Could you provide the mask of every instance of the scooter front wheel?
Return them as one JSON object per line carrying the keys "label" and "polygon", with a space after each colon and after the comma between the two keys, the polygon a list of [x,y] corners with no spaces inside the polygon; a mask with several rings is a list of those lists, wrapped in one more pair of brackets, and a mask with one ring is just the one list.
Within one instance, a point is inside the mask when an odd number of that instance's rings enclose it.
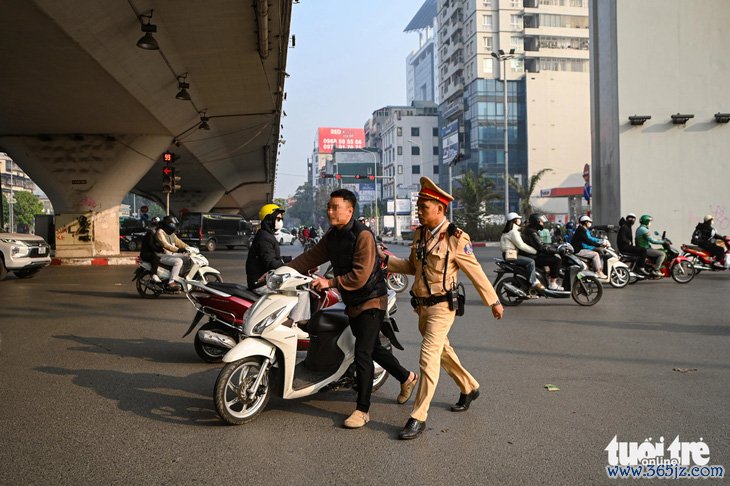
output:
{"label": "scooter front wheel", "polygon": [[[255,419],[263,410],[269,401],[271,392],[270,379],[270,368],[262,369],[264,358],[259,356],[253,356],[227,364],[221,371],[216,381],[214,395],[216,411],[225,422],[232,425],[239,425],[247,423]],[[251,390],[260,373],[264,373],[256,390]]]}
{"label": "scooter front wheel", "polygon": [[684,260],[677,262],[672,266],[670,271],[672,279],[676,282],[682,284],[688,283],[693,280],[693,279],[696,274],[695,268],[692,262],[688,260]]}
{"label": "scooter front wheel", "polygon": [[603,287],[601,283],[596,277],[587,276],[581,279],[576,279],[573,284],[571,294],[574,301],[580,305],[585,306],[591,306],[600,301],[603,293]]}

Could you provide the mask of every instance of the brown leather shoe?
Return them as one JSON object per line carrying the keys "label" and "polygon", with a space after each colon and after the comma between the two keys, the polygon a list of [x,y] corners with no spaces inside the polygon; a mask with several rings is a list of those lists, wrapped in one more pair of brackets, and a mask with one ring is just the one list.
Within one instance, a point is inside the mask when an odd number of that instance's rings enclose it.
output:
{"label": "brown leather shoe", "polygon": [[400,393],[397,398],[397,404],[405,404],[410,398],[417,383],[419,379],[419,375],[414,373],[414,379],[401,385],[401,389]]}
{"label": "brown leather shoe", "polygon": [[344,422],[344,427],[351,429],[361,428],[369,422],[369,414],[358,410],[355,410]]}

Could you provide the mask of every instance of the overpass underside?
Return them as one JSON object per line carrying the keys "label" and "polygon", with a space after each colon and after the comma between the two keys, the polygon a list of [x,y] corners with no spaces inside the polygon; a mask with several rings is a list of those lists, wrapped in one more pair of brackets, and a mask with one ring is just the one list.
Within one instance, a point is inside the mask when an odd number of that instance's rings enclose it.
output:
{"label": "overpass underside", "polygon": [[[260,204],[272,198],[279,138],[292,0],[217,0],[209,2],[162,0],[74,0],[5,0],[0,5],[0,60],[4,68],[0,85],[0,150],[8,153],[50,198],[56,213],[57,256],[93,256],[119,253],[118,222],[120,201],[130,190],[163,202],[161,154],[168,149],[180,157],[175,166],[183,187],[171,197],[171,212],[220,210],[251,215]],[[160,49],[148,50],[136,46],[146,23],[158,26],[153,36]],[[182,81],[188,84],[189,99],[176,99]]]}

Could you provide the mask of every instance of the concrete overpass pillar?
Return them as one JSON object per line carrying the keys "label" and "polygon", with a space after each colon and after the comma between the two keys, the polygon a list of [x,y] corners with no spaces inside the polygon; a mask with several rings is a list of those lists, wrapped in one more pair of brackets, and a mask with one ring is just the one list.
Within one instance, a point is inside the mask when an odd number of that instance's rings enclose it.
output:
{"label": "concrete overpass pillar", "polygon": [[0,147],[9,154],[48,196],[54,206],[56,231],[56,257],[93,257],[119,254],[119,212],[122,199],[159,159],[160,155],[171,143],[171,137],[147,135],[45,135],[41,136],[14,136],[0,137]]}

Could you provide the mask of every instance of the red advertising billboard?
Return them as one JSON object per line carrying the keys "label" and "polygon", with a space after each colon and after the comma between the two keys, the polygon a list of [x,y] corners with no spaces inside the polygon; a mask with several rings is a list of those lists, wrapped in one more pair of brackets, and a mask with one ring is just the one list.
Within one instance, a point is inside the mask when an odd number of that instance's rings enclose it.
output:
{"label": "red advertising billboard", "polygon": [[320,127],[318,130],[318,149],[319,153],[332,153],[333,146],[342,149],[354,149],[363,148],[365,144],[365,136],[363,128],[324,128]]}

